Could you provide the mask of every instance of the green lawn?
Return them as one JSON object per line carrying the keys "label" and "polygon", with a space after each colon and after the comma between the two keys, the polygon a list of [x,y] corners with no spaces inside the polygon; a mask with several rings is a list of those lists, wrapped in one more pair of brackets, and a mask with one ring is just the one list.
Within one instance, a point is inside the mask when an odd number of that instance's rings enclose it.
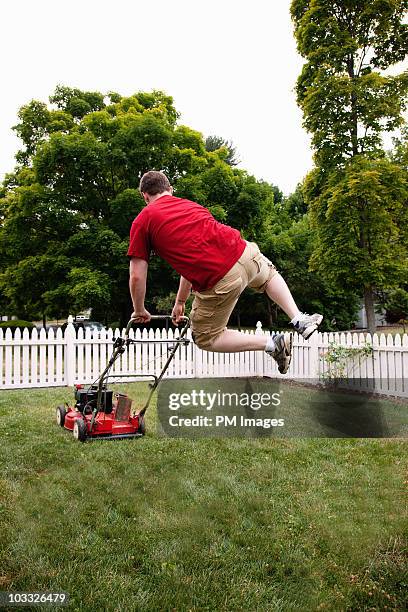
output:
{"label": "green lawn", "polygon": [[[181,611],[403,610],[407,593],[407,516],[404,504],[407,480],[406,442],[402,440],[308,439],[171,439],[157,435],[155,405],[147,414],[148,433],[144,439],[81,444],[54,423],[55,405],[72,399],[71,389],[61,388],[0,392],[0,591],[66,590],[71,596],[70,610]],[[124,385],[137,404],[146,398],[147,386],[144,382]],[[300,404],[304,390],[297,389]]]}

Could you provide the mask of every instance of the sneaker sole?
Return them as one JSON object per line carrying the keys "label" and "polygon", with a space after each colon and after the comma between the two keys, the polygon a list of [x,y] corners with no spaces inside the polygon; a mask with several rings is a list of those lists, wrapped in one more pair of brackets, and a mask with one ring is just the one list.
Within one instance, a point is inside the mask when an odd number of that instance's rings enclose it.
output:
{"label": "sneaker sole", "polygon": [[288,356],[288,362],[286,363],[284,371],[281,371],[278,366],[278,371],[282,374],[286,374],[289,368],[291,361],[292,354],[293,338],[293,334],[289,332],[289,338],[285,337],[285,353],[287,358]]}
{"label": "sneaker sole", "polygon": [[302,335],[305,340],[306,338],[306,340],[317,330],[323,319],[323,318],[322,314],[316,321],[315,323],[311,325],[307,328],[306,329]]}
{"label": "sneaker sole", "polygon": [[305,331],[301,334],[304,339],[309,339],[313,333],[317,330],[318,326],[319,325],[315,324],[311,326],[310,326],[304,330]]}

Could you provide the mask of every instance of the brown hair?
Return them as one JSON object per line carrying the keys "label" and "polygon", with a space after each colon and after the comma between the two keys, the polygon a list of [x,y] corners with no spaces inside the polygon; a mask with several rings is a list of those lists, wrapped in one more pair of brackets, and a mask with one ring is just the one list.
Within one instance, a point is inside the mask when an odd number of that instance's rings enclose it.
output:
{"label": "brown hair", "polygon": [[170,191],[171,187],[170,183],[168,179],[164,173],[157,171],[148,171],[142,176],[139,187],[140,192],[145,193],[151,196],[156,195],[165,191]]}

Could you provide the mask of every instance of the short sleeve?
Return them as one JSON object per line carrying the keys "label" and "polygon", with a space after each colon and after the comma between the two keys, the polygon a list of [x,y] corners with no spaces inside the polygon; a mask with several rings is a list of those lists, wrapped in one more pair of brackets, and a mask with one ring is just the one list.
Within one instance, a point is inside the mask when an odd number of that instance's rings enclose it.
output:
{"label": "short sleeve", "polygon": [[148,261],[150,254],[150,243],[148,231],[148,218],[146,214],[145,215],[143,210],[135,219],[132,224],[130,232],[129,248],[128,249],[127,255],[131,257],[137,257]]}

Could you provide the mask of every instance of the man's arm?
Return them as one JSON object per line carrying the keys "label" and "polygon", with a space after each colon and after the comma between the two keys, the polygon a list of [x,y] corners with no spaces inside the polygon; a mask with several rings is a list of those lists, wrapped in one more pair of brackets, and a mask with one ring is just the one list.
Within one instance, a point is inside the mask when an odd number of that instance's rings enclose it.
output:
{"label": "man's arm", "polygon": [[129,283],[129,287],[134,309],[132,316],[138,323],[150,321],[151,316],[145,308],[144,306],[144,302],[146,291],[146,284],[148,264],[143,258],[132,257],[130,261],[129,274],[130,274]]}
{"label": "man's arm", "polygon": [[179,287],[176,299],[176,303],[183,304],[185,303],[188,298],[189,297],[192,285],[189,281],[182,276],[181,275],[180,280]]}
{"label": "man's arm", "polygon": [[184,315],[185,307],[185,303],[188,298],[189,297],[192,285],[188,280],[181,276],[180,278],[180,282],[175,304],[172,311],[172,317],[173,323],[179,323],[180,317]]}

